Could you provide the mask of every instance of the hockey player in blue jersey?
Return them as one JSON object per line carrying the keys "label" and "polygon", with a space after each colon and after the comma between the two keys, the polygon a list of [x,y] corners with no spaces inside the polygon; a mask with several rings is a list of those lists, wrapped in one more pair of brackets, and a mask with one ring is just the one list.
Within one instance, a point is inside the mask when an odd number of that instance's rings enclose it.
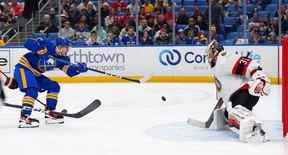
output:
{"label": "hockey player in blue jersey", "polygon": [[64,119],[62,115],[57,115],[51,112],[56,109],[57,103],[58,94],[60,91],[60,87],[58,83],[50,79],[41,73],[53,70],[57,68],[65,72],[68,76],[72,77],[84,72],[87,72],[88,69],[86,63],[80,63],[72,65],[68,65],[51,58],[52,57],[69,62],[71,61],[67,55],[69,48],[69,40],[62,38],[57,38],[55,42],[39,38],[40,39],[27,39],[23,46],[31,52],[27,53],[20,58],[19,63],[15,66],[14,77],[18,84],[21,91],[25,93],[22,102],[22,106],[20,118],[18,128],[24,128],[39,127],[39,120],[30,117],[33,107],[34,103],[37,98],[39,92],[47,92],[46,99],[46,105],[45,122],[48,124],[53,124],[64,123]]}

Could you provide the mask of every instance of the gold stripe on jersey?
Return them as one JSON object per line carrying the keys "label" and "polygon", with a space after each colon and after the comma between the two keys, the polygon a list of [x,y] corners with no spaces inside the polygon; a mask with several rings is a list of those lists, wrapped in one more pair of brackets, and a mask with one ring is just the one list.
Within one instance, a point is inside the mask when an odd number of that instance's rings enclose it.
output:
{"label": "gold stripe on jersey", "polygon": [[27,88],[27,81],[24,69],[22,68],[20,68],[21,81],[22,81],[23,88]]}
{"label": "gold stripe on jersey", "polygon": [[25,67],[30,70],[33,74],[37,76],[41,76],[41,72],[40,72],[33,68],[27,59],[23,56],[22,56],[19,61],[19,64],[23,65]]}

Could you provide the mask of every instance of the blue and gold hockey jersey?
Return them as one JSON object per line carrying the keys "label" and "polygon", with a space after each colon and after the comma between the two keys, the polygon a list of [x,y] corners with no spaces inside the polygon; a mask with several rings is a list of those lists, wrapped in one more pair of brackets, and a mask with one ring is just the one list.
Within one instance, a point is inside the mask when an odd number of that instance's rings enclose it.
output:
{"label": "blue and gold hockey jersey", "polygon": [[[16,66],[21,67],[18,65],[20,65],[30,70],[34,75],[38,77],[42,75],[42,73],[58,68],[65,72],[68,76],[74,76],[79,74],[80,73],[78,70],[77,66],[71,65],[69,65],[70,61],[69,57],[67,56],[59,56],[56,51],[57,49],[56,43],[53,42],[53,41],[41,39],[29,39],[24,43],[24,47],[31,51],[27,53],[20,58],[19,62]],[[60,59],[61,59],[68,63],[66,64],[62,62],[55,61],[54,59],[50,58],[51,56]]]}

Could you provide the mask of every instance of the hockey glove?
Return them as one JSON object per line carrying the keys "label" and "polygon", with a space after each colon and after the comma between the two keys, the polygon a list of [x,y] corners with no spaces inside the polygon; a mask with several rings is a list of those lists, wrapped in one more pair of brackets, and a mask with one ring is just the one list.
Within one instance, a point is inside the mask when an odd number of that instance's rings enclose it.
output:
{"label": "hockey glove", "polygon": [[77,64],[79,72],[84,73],[82,72],[87,72],[88,70],[87,64],[85,63],[79,63]]}
{"label": "hockey glove", "polygon": [[4,85],[11,89],[17,89],[18,88],[18,84],[16,80],[13,78],[7,77],[6,81],[5,81]]}
{"label": "hockey glove", "polygon": [[249,94],[253,95],[254,96],[268,96],[270,94],[271,90],[271,86],[270,81],[266,81],[262,79],[258,79],[256,80],[255,80],[248,82],[250,87],[249,88]]}

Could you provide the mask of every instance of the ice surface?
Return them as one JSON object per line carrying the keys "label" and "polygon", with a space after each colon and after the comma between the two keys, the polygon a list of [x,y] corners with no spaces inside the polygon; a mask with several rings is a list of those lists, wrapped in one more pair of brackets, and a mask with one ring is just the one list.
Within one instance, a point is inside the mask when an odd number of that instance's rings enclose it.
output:
{"label": "ice surface", "polygon": [[[186,84],[181,83],[177,84],[126,84],[61,84],[61,93],[59,97],[59,105],[58,109],[66,108],[71,112],[75,112],[88,104],[97,97],[103,102],[100,108],[83,118],[79,119],[65,118],[65,124],[61,125],[45,125],[43,115],[34,111],[33,116],[39,118],[41,122],[40,128],[32,129],[17,129],[17,123],[20,111],[6,107],[0,108],[0,155],[18,154],[25,155],[51,155],[55,154],[68,155],[199,155],[222,155],[226,154],[237,155],[288,155],[288,144],[282,140],[281,117],[281,95],[279,86],[274,86],[270,97],[263,97],[255,108],[255,112],[259,119],[264,120],[265,126],[272,141],[264,144],[246,144],[239,142],[236,135],[228,131],[218,131],[210,129],[201,129],[185,124],[188,117],[201,120],[206,120],[216,102],[215,95],[215,89],[213,84]],[[7,90],[8,103],[20,104],[22,95],[18,90]],[[45,102],[45,94],[40,94],[39,99]],[[161,96],[166,96],[167,102],[161,100]],[[40,103],[35,105],[41,107]]]}

